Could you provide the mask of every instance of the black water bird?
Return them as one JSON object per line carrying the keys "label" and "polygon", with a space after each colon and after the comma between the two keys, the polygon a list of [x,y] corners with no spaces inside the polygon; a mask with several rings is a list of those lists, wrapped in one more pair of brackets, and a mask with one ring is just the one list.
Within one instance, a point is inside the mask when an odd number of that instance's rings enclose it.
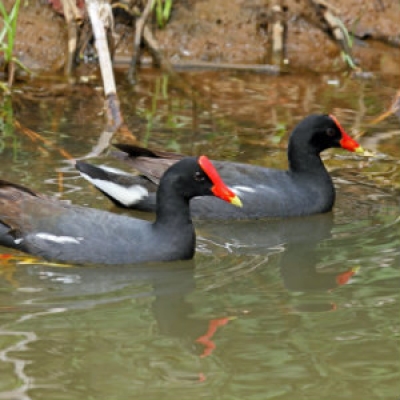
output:
{"label": "black water bird", "polygon": [[241,206],[240,200],[224,183],[206,156],[184,158],[169,168],[161,178],[157,193],[156,219],[154,223],[143,220],[115,214],[109,212],[68,204],[37,193],[25,187],[5,181],[0,181],[0,244],[51,260],[76,263],[122,264],[152,261],[167,261],[189,259],[193,257],[195,249],[195,233],[190,214],[189,201],[196,196],[216,196],[234,205]]}
{"label": "black water bird", "polygon": [[[327,212],[332,209],[335,201],[335,189],[331,178],[320,157],[321,152],[330,148],[342,148],[352,152],[360,153],[364,151],[360,145],[346,133],[335,117],[321,114],[307,116],[294,129],[290,137],[288,147],[288,170],[282,170],[262,167],[254,165],[224,161],[213,161],[223,179],[242,200],[244,207],[240,209],[232,207],[216,198],[199,198],[192,201],[190,206],[192,217],[200,219],[255,219],[267,217],[288,217],[309,215]],[[118,145],[116,155],[138,171],[140,175],[132,175],[98,167],[82,162],[77,162],[77,167],[82,175],[119,206],[152,212],[156,210],[156,197],[154,193],[164,171],[184,156],[162,151],[154,151],[136,146],[126,145]]]}

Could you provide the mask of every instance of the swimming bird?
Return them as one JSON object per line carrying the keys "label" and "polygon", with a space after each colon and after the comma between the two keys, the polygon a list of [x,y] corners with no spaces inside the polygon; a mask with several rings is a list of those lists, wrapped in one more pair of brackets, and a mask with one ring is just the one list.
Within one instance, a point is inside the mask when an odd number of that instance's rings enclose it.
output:
{"label": "swimming bird", "polygon": [[133,218],[95,209],[71,205],[35,192],[20,185],[0,180],[0,244],[51,260],[76,263],[123,264],[152,261],[167,261],[189,259],[193,257],[195,250],[195,233],[189,210],[189,201],[196,196],[216,196],[236,206],[242,206],[239,198],[224,184],[215,168],[206,156],[184,158],[166,170],[161,179],[157,191],[156,217],[154,222]]}
{"label": "swimming bird", "polygon": [[[315,114],[306,117],[295,127],[289,139],[287,154],[288,158],[288,170],[282,170],[241,163],[225,161],[213,161],[223,179],[242,200],[244,207],[240,209],[232,207],[216,198],[199,198],[192,201],[190,206],[192,217],[199,219],[229,220],[234,219],[255,219],[269,217],[288,217],[309,215],[328,212],[332,209],[335,201],[335,189],[331,178],[320,157],[321,152],[330,148],[342,148],[351,152],[364,153],[362,147],[348,135],[335,117],[331,115]],[[116,204],[120,206],[145,211],[156,211],[156,197],[154,193],[159,182],[160,177],[165,170],[183,157],[182,155],[127,145],[115,145],[120,150],[115,154],[141,173],[135,176],[122,172],[98,167],[79,161],[76,165],[82,176],[93,184]]]}

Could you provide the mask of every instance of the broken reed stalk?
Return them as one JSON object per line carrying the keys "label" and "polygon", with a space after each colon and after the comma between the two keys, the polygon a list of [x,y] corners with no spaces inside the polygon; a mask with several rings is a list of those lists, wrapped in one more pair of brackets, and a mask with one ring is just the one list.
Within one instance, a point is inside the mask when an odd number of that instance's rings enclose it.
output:
{"label": "broken reed stalk", "polygon": [[272,65],[276,66],[280,66],[282,64],[287,64],[287,22],[285,17],[283,8],[280,3],[274,4],[271,8],[273,19],[272,23],[269,29],[271,34],[272,44],[272,49],[271,53]]}
{"label": "broken reed stalk", "polygon": [[106,105],[107,125],[105,129],[102,133],[97,144],[88,155],[83,158],[89,158],[100,154],[107,149],[114,134],[118,131],[125,136],[129,136],[131,140],[135,140],[135,136],[131,133],[124,123],[120,108],[120,104],[117,93],[110,54],[109,50],[105,25],[112,29],[113,21],[111,6],[107,2],[96,0],[86,0],[86,5],[95,41],[103,83],[104,90],[106,101]]}
{"label": "broken reed stalk", "polygon": [[8,81],[7,83],[9,88],[11,88],[13,84],[15,75],[15,64],[14,60],[12,60],[8,63],[7,67]]}
{"label": "broken reed stalk", "polygon": [[77,21],[81,19],[79,11],[77,8],[75,3],[70,0],[61,0],[61,1],[66,22],[67,22],[68,39],[67,48],[67,61],[64,69],[65,75],[69,76],[71,74],[74,62],[74,56],[76,52],[77,42],[78,38],[77,27]]}
{"label": "broken reed stalk", "polygon": [[[108,131],[115,132],[123,123],[123,119],[120,110],[116,87],[108,45],[106,31],[101,16],[101,8],[105,9],[110,6],[105,3],[99,4],[98,0],[86,0],[87,8],[93,31],[100,67],[103,83],[106,101]],[[111,12],[111,7],[108,11]]]}

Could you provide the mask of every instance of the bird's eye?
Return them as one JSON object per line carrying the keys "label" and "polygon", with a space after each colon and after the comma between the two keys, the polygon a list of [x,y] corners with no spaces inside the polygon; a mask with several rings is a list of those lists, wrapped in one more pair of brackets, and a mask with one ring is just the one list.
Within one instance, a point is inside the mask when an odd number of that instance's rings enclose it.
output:
{"label": "bird's eye", "polygon": [[205,179],[204,173],[203,175],[201,172],[197,171],[194,176],[195,181],[204,181]]}
{"label": "bird's eye", "polygon": [[331,137],[335,135],[335,130],[332,128],[327,128],[326,133],[327,135]]}

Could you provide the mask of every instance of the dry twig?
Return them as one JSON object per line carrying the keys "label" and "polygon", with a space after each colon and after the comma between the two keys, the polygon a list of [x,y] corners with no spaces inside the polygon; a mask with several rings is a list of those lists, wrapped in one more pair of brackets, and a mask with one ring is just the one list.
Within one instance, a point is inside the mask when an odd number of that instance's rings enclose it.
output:
{"label": "dry twig", "polygon": [[78,31],[77,22],[82,20],[80,12],[76,6],[75,1],[69,0],[61,0],[61,1],[66,22],[67,22],[68,38],[67,48],[68,48],[67,55],[68,53],[67,60],[64,71],[66,75],[70,75],[72,71],[74,61],[74,57],[76,52],[78,36]]}
{"label": "dry twig", "polygon": [[136,66],[138,62],[140,55],[140,45],[142,40],[143,32],[152,9],[153,0],[147,0],[147,3],[140,17],[136,22],[135,35],[133,54],[128,74],[128,78],[133,84],[136,80]]}
{"label": "dry twig", "polygon": [[383,113],[370,122],[372,124],[376,124],[380,122],[388,117],[393,114],[397,115],[400,119],[400,89],[396,94],[395,98],[390,107],[389,110]]}

